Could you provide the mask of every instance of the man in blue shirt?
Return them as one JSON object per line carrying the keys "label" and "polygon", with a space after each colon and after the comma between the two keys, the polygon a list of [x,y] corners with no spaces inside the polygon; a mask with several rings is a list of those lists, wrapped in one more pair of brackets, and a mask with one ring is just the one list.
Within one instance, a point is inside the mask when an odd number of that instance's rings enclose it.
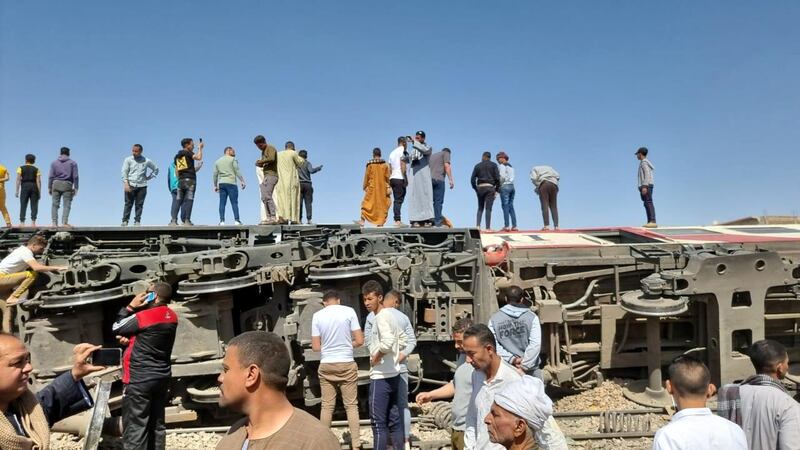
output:
{"label": "man in blue shirt", "polygon": [[143,210],[143,206],[147,192],[147,182],[158,175],[159,170],[153,161],[143,156],[143,147],[139,144],[134,144],[131,151],[132,155],[126,158],[123,163],[121,173],[125,200],[121,227],[124,227],[128,225],[132,207],[135,205],[134,225],[137,226],[141,225],[141,218]]}

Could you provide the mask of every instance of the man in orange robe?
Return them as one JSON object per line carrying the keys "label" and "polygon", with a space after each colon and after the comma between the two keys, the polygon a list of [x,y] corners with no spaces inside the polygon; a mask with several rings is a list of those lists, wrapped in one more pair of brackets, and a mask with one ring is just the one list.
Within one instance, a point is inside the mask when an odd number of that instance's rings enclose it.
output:
{"label": "man in orange robe", "polygon": [[381,149],[376,147],[373,151],[373,158],[367,163],[363,183],[363,189],[365,193],[361,206],[361,219],[359,222],[362,226],[366,220],[379,227],[382,227],[387,219],[389,207],[391,203],[390,198],[391,193],[390,182],[390,177],[391,171],[389,166],[385,161],[381,159]]}

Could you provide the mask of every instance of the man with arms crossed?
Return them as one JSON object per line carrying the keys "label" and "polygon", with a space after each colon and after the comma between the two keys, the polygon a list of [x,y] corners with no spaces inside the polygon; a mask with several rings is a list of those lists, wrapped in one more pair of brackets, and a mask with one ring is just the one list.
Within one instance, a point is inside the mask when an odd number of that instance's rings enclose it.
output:
{"label": "man with arms crossed", "polygon": [[312,315],[312,351],[321,352],[321,357],[318,372],[322,400],[320,420],[324,426],[330,427],[336,403],[337,389],[340,390],[346,412],[351,435],[351,445],[353,449],[360,449],[360,432],[358,408],[358,367],[353,356],[353,348],[364,344],[364,337],[355,311],[351,307],[342,305],[338,291],[330,290],[323,295],[324,308]]}
{"label": "man with arms crossed", "polygon": [[341,450],[341,444],[329,429],[308,413],[293,406],[285,395],[290,367],[290,357],[284,341],[273,333],[258,331],[248,331],[233,338],[228,344],[224,358],[222,372],[217,379],[220,384],[219,406],[229,408],[246,416],[231,427],[228,433],[217,445],[217,450],[286,450]]}

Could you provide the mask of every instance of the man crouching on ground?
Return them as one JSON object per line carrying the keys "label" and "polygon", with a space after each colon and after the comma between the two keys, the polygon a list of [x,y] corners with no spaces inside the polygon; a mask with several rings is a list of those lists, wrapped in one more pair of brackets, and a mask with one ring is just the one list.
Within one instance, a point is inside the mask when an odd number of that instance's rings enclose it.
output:
{"label": "man crouching on ground", "polygon": [[220,396],[219,405],[243,413],[246,417],[235,423],[217,446],[217,450],[239,449],[256,450],[278,450],[286,449],[309,450],[340,450],[341,446],[337,438],[315,418],[306,412],[292,406],[285,394],[290,366],[290,357],[284,342],[276,334],[260,331],[249,331],[235,337],[229,342],[223,362],[223,370],[218,379],[220,386]]}
{"label": "man crouching on ground", "polygon": [[29,389],[29,376],[33,369],[30,360],[30,354],[24,343],[15,336],[0,331],[0,410],[3,414],[0,418],[0,448],[7,450],[49,449],[50,433],[50,426],[60,420],[90,408],[93,403],[82,381],[84,377],[94,372],[104,369],[104,367],[92,365],[86,362],[92,352],[101,347],[85,343],[77,345],[74,349],[74,364],[71,370],[58,376],[47,386],[34,395]]}

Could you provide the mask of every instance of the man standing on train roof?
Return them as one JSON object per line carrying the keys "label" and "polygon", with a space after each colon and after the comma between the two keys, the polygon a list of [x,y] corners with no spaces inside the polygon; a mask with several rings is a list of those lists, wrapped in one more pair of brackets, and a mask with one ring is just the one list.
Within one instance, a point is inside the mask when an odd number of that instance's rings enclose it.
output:
{"label": "man standing on train roof", "polygon": [[434,221],[433,192],[429,159],[432,153],[432,148],[425,142],[426,136],[424,131],[417,131],[409,149],[408,189],[409,201],[409,219],[413,227],[432,226]]}
{"label": "man standing on train roof", "polygon": [[241,187],[244,191],[246,184],[245,179],[241,173],[238,161],[235,157],[236,153],[233,147],[228,146],[224,150],[224,154],[215,162],[212,180],[215,191],[219,193],[219,208],[220,226],[225,225],[225,211],[228,198],[230,200],[234,217],[234,225],[241,225],[239,211],[237,182],[241,182]]}
{"label": "man standing on train roof", "polygon": [[276,223],[278,219],[278,214],[276,205],[273,199],[273,195],[278,182],[278,174],[277,151],[274,146],[267,143],[266,138],[262,135],[257,135],[254,139],[254,143],[261,152],[261,158],[254,164],[262,169],[264,177],[263,181],[260,185],[261,200],[266,210],[267,218],[260,223],[263,225]]}
{"label": "man standing on train roof", "polygon": [[444,218],[442,214],[444,198],[446,190],[445,187],[445,178],[449,178],[449,187],[452,191],[454,187],[454,183],[451,166],[451,150],[448,148],[444,148],[440,151],[432,154],[430,158],[430,167],[432,182],[434,214],[434,226],[441,227],[444,225]]}
{"label": "man standing on train roof", "polygon": [[306,150],[301,150],[297,153],[304,161],[298,169],[298,174],[300,185],[300,220],[302,220],[304,206],[306,214],[307,224],[312,224],[312,213],[313,195],[314,191],[312,181],[310,176],[322,170],[323,165],[314,167],[307,158],[308,154]]}
{"label": "man standing on train roof", "polygon": [[647,157],[648,155],[648,149],[645,147],[640,147],[635,154],[637,158],[640,162],[638,172],[638,187],[641,199],[643,202],[647,218],[647,223],[642,227],[649,228],[657,228],[656,215],[653,200],[654,178],[653,174],[654,170],[654,166]]}
{"label": "man standing on train roof", "polygon": [[298,224],[300,221],[300,189],[298,169],[304,161],[296,152],[294,143],[291,140],[285,143],[285,149],[277,154],[278,183],[276,190],[278,200],[277,205],[279,219],[281,223]]}
{"label": "man standing on train roof", "polygon": [[506,304],[489,319],[488,326],[495,336],[497,341],[497,353],[500,357],[523,373],[542,378],[542,374],[539,368],[539,357],[541,349],[541,327],[538,317],[531,309],[525,298],[525,291],[518,286],[511,286],[505,290]]}
{"label": "man standing on train roof", "polygon": [[491,161],[491,153],[487,151],[483,153],[481,162],[475,165],[470,180],[472,188],[476,191],[478,203],[476,226],[480,229],[481,221],[481,217],[485,210],[486,218],[485,222],[486,230],[491,230],[491,222],[492,208],[495,197],[500,188],[501,183],[499,169],[496,163]]}
{"label": "man standing on train roof", "polygon": [[394,203],[393,206],[393,213],[396,228],[404,226],[401,220],[401,209],[405,198],[408,185],[407,172],[408,153],[406,149],[406,138],[401,136],[397,138],[397,147],[390,153],[389,162],[391,167],[390,184],[392,190]]}
{"label": "man standing on train roof", "polygon": [[124,207],[121,227],[127,226],[129,221],[131,211],[135,203],[134,226],[140,226],[144,203],[147,193],[147,182],[158,175],[159,169],[153,161],[146,157],[142,156],[143,148],[140,144],[134,144],[131,150],[131,155],[124,159],[121,172],[124,194]]}
{"label": "man standing on train roof", "polygon": [[204,144],[201,137],[198,147],[198,152],[194,154],[194,141],[190,138],[185,138],[180,141],[182,149],[175,155],[174,160],[178,182],[178,186],[176,196],[176,202],[172,204],[171,217],[171,221],[169,225],[173,226],[177,225],[178,212],[182,209],[182,214],[185,214],[185,218],[182,224],[190,226],[194,224],[191,221],[192,209],[197,185],[195,161],[202,161],[203,151]]}
{"label": "man standing on train roof", "polygon": [[[186,222],[186,209],[180,207],[177,202],[177,195],[179,180],[176,171],[175,160],[169,166],[167,179],[168,189],[171,194],[171,208],[176,207],[177,204],[180,211],[180,218],[182,222]],[[198,173],[201,169],[203,165],[203,161],[195,161],[195,172]]]}
{"label": "man standing on train roof", "polygon": [[52,198],[51,214],[52,218],[52,226],[58,227],[58,216],[61,205],[62,198],[63,202],[62,225],[66,227],[70,227],[69,220],[69,216],[71,209],[72,200],[77,196],[79,187],[79,179],[78,166],[76,162],[70,158],[70,149],[67,147],[61,147],[59,158],[51,163],[48,181],[48,191]]}
{"label": "man standing on train roof", "polygon": [[5,220],[8,228],[12,227],[12,222],[6,206],[6,193],[5,184],[10,178],[9,172],[6,167],[0,164],[0,212]]}
{"label": "man standing on train roof", "polygon": [[363,226],[367,221],[378,227],[383,227],[387,219],[390,203],[390,167],[381,157],[381,149],[377,147],[372,150],[372,159],[367,162],[364,177],[362,183],[362,188],[364,192],[364,196],[362,200],[360,212],[360,218],[357,223]]}
{"label": "man standing on train roof", "polygon": [[36,161],[36,156],[28,153],[25,157],[25,164],[17,168],[16,189],[16,195],[20,200],[20,222],[21,226],[25,226],[27,206],[30,202],[32,226],[36,227],[36,221],[38,214],[38,204],[41,197],[41,171],[34,165]]}

